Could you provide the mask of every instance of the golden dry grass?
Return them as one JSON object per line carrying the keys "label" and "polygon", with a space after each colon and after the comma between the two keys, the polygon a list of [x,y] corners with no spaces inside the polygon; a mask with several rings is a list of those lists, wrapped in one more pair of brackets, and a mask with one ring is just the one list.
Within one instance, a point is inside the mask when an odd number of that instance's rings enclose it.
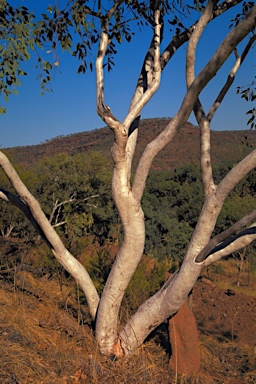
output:
{"label": "golden dry grass", "polygon": [[[39,383],[123,383],[166,383],[166,375],[171,377],[166,369],[169,360],[161,347],[156,346],[154,342],[149,342],[144,346],[130,359],[117,361],[113,361],[99,354],[92,330],[87,324],[81,325],[70,313],[70,307],[75,313],[76,299],[76,288],[73,282],[64,286],[60,289],[57,280],[48,281],[47,285],[42,279],[35,279],[31,273],[23,272],[16,276],[15,285],[4,283],[0,293],[0,341],[1,345],[0,358],[0,383]],[[64,305],[67,300],[69,305]]]}
{"label": "golden dry grass", "polygon": [[159,339],[155,338],[145,343],[130,359],[113,361],[101,355],[98,351],[86,306],[78,300],[78,288],[73,280],[64,280],[62,285],[57,277],[51,278],[47,276],[38,279],[31,273],[23,271],[16,273],[13,282],[2,281],[0,292],[0,384],[55,384],[136,384],[140,383],[147,384],[212,384],[216,383],[235,384],[240,383],[230,379],[232,367],[237,366],[241,370],[245,366],[244,383],[251,384],[255,382],[255,353],[251,348],[230,342],[221,343],[216,339],[200,335],[200,343],[202,368],[199,374],[191,377],[177,376],[169,370],[168,363],[169,357],[159,343]]}

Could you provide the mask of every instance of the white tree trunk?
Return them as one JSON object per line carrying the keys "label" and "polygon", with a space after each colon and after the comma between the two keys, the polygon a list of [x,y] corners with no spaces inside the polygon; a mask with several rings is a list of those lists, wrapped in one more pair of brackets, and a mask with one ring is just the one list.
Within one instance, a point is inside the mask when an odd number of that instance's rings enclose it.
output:
{"label": "white tree trunk", "polygon": [[[104,342],[109,353],[114,350],[116,354],[125,355],[132,353],[145,339],[156,326],[179,309],[186,299],[197,279],[203,264],[195,262],[196,257],[209,241],[218,216],[228,192],[233,188],[242,176],[243,172],[239,175],[235,172],[225,178],[218,188],[214,184],[210,173],[205,170],[205,175],[210,175],[205,178],[205,190],[207,194],[203,208],[185,258],[180,270],[174,277],[169,280],[161,290],[143,304],[127,324],[123,327],[115,344],[116,348],[112,348],[106,331],[101,341],[101,349],[105,350]],[[180,127],[187,119],[197,100],[198,95],[226,60],[236,46],[251,30],[255,22],[255,9],[250,16],[242,22],[229,34],[206,66],[192,83],[189,88],[179,111],[163,132],[151,143],[147,147],[140,160],[135,176],[132,191],[139,203],[141,198],[150,166],[155,156],[172,138]],[[207,139],[203,139],[203,144],[202,155],[210,156],[208,147],[209,133]],[[254,158],[245,165],[247,172],[255,166]],[[104,330],[108,329],[108,318],[105,318]],[[122,262],[120,272],[126,269],[126,263]],[[113,342],[116,336],[116,332],[112,332],[111,337]],[[205,160],[202,164],[204,168],[210,165]],[[244,169],[241,164],[240,172]],[[124,213],[126,208],[122,208]]]}
{"label": "white tree trunk", "polygon": [[[124,240],[109,276],[100,300],[90,277],[85,269],[68,251],[47,219],[38,203],[25,186],[4,154],[0,153],[0,163],[20,198],[0,189],[0,198],[11,202],[20,208],[47,242],[58,261],[75,278],[82,288],[86,297],[91,315],[96,321],[96,337],[101,351],[106,355],[113,353],[117,356],[129,355],[135,351],[156,326],[179,310],[193,287],[203,266],[211,263],[231,251],[239,249],[248,244],[256,238],[255,225],[249,231],[244,231],[229,244],[222,242],[219,249],[214,248],[202,255],[210,241],[219,213],[228,194],[241,179],[256,166],[256,149],[232,169],[216,187],[212,175],[210,149],[210,123],[218,103],[214,104],[207,116],[198,98],[201,92],[216,74],[240,42],[255,28],[256,8],[255,5],[229,34],[206,65],[196,77],[194,73],[195,52],[198,41],[204,28],[211,19],[239,1],[226,1],[217,8],[214,1],[210,0],[198,24],[185,31],[179,39],[168,46],[160,61],[161,25],[160,9],[155,9],[154,34],[150,48],[150,53],[143,64],[142,79],[148,86],[138,85],[128,114],[123,123],[119,122],[104,102],[104,82],[103,61],[109,42],[108,30],[110,19],[123,1],[116,1],[106,15],[99,14],[102,30],[96,63],[97,85],[97,111],[103,121],[107,123],[114,133],[114,142],[112,150],[114,169],[112,185],[113,196],[121,218],[124,232]],[[138,265],[144,250],[145,232],[144,215],[140,204],[149,170],[155,157],[174,137],[181,127],[187,120],[193,109],[199,124],[201,135],[201,150],[200,154],[203,184],[205,199],[199,219],[181,267],[164,285],[158,292],[144,303],[127,323],[119,330],[118,318],[120,306],[126,289]],[[131,186],[131,167],[138,133],[137,124],[142,109],[158,89],[160,83],[161,67],[164,68],[174,51],[191,37],[187,57],[187,91],[179,110],[163,131],[147,146],[140,160]],[[238,61],[232,75],[233,77],[242,60]],[[218,100],[223,98],[227,88],[225,88]],[[162,2],[155,2],[159,7]]]}

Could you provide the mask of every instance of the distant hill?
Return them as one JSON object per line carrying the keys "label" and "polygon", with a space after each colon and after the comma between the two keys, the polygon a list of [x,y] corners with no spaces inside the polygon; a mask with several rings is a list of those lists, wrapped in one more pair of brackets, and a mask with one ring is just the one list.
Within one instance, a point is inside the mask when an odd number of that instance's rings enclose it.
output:
{"label": "distant hill", "polygon": [[[111,157],[110,150],[113,140],[113,134],[109,128],[105,127],[93,131],[74,134],[66,136],[60,136],[50,140],[42,144],[31,146],[17,147],[4,149],[4,151],[11,159],[14,163],[32,164],[46,156],[50,156],[60,153],[66,153],[72,155],[79,153],[90,151],[100,151],[104,156]],[[155,158],[153,165],[153,169],[169,169],[178,166],[191,163],[199,165],[200,132],[198,128],[187,122],[169,145]],[[247,131],[212,131],[211,141],[212,155],[212,159],[214,164],[230,162],[237,162],[254,148],[256,148],[256,135],[255,131],[245,130]],[[138,144],[135,155],[135,166],[138,161],[139,157],[146,145],[162,131],[170,119],[165,118],[143,119],[140,124]]]}

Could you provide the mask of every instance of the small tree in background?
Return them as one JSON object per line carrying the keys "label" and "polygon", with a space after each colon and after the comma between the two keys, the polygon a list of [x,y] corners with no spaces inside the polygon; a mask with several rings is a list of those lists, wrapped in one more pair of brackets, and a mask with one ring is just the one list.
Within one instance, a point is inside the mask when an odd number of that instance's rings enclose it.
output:
{"label": "small tree in background", "polygon": [[[255,37],[252,33],[255,27],[256,7],[253,3],[243,3],[241,12],[234,21],[231,29],[206,65],[199,73],[195,75],[196,50],[202,34],[212,19],[219,17],[230,8],[236,6],[240,1],[225,1],[193,2],[188,6],[197,18],[193,25],[187,27],[180,19],[179,2],[158,1],[152,2],[124,1],[120,0],[111,2],[107,10],[100,0],[95,7],[90,7],[90,3],[73,0],[62,9],[50,6],[50,16],[45,14],[38,22],[24,7],[17,11],[4,1],[1,6],[1,18],[6,28],[2,30],[2,39],[9,42],[10,46],[2,50],[1,69],[4,93],[8,98],[10,85],[17,83],[20,73],[19,62],[30,57],[28,51],[36,46],[40,47],[46,42],[50,42],[55,53],[59,43],[63,49],[71,50],[73,38],[76,45],[73,54],[82,60],[79,71],[83,73],[90,64],[89,50],[98,43],[98,51],[95,64],[96,76],[97,113],[113,132],[114,139],[112,150],[114,164],[112,186],[112,194],[122,222],[124,238],[100,298],[87,271],[65,247],[37,201],[22,182],[11,164],[4,154],[0,154],[0,163],[18,196],[1,189],[0,197],[19,207],[30,220],[50,247],[54,256],[79,283],[86,297],[91,315],[96,324],[96,338],[102,354],[120,357],[132,354],[158,325],[178,311],[187,298],[197,279],[202,268],[231,253],[237,251],[250,244],[256,237],[256,225],[247,226],[255,220],[256,211],[250,212],[235,224],[211,239],[218,216],[229,193],[256,165],[256,149],[247,155],[226,174],[217,185],[214,181],[211,162],[210,125],[215,113],[233,82],[236,74],[254,43]],[[127,287],[142,257],[145,244],[145,224],[141,201],[151,164],[155,157],[175,136],[189,117],[193,110],[201,132],[200,164],[204,202],[180,268],[169,278],[159,291],[143,303],[126,324],[118,324],[120,306]],[[127,116],[122,122],[111,112],[104,99],[104,67],[111,68],[117,44],[125,37],[129,42],[133,33],[127,14],[133,15],[143,29],[145,22],[152,26],[152,38],[144,60]],[[131,181],[133,157],[139,132],[139,122],[142,109],[158,90],[162,72],[176,52],[186,42],[186,79],[187,89],[179,110],[158,136],[148,144],[143,153]],[[227,75],[227,80],[215,98],[209,112],[205,111],[199,97],[201,93],[226,62],[234,53],[234,66]],[[175,30],[175,36],[171,38],[166,48],[161,49],[163,25],[168,19],[170,10],[173,16],[169,21]],[[48,86],[52,64],[38,56],[38,63],[42,72],[42,87]],[[70,32],[74,28],[81,40],[77,43]],[[248,42],[242,52],[239,44],[247,38]],[[53,65],[59,64],[56,56]],[[15,41],[10,36],[18,36]]]}

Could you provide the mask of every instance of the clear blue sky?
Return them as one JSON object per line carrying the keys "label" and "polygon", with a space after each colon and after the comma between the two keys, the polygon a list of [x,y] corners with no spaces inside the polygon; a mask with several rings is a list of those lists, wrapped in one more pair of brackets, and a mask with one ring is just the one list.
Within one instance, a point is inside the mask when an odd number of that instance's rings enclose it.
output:
{"label": "clear blue sky", "polygon": [[[60,65],[53,75],[52,88],[54,92],[46,93],[42,97],[40,93],[40,82],[37,78],[37,71],[32,63],[24,63],[23,69],[28,71],[28,76],[22,77],[22,86],[18,88],[19,94],[11,96],[8,103],[5,103],[2,97],[0,103],[7,108],[6,115],[0,115],[1,125],[1,133],[0,144],[1,148],[38,144],[60,135],[64,135],[101,128],[105,125],[96,114],[95,73],[88,72],[84,75],[76,75],[78,61],[67,53],[63,54],[59,51],[60,59]],[[105,101],[115,115],[122,120],[127,112],[132,95],[134,91],[144,55],[150,41],[149,31],[142,34],[138,32],[131,42],[119,46],[119,52],[116,57],[115,66],[111,73],[106,73],[105,82]],[[184,74],[185,70],[185,47],[182,47],[166,67],[162,75],[162,83],[158,92],[145,108],[142,113],[142,118],[159,117],[172,117],[177,111],[184,96],[185,90]],[[245,114],[252,106],[236,95],[236,85],[244,85],[251,82],[255,73],[255,48],[250,53],[237,75],[235,83],[216,115],[212,123],[212,129],[219,130],[236,130],[247,129],[246,123],[248,118]],[[214,21],[209,29],[205,32],[203,40],[198,47],[197,70],[203,67],[219,44],[228,29],[229,23],[225,23],[224,20],[230,20],[236,12],[231,11],[226,17]],[[229,69],[233,66],[235,60],[230,60],[203,93],[201,99],[207,111],[225,80]],[[22,5],[34,8],[37,13],[43,5],[47,5],[48,1],[23,0],[9,1],[12,5]],[[168,24],[166,26],[165,38],[170,37]],[[188,121],[195,123],[192,114]]]}

